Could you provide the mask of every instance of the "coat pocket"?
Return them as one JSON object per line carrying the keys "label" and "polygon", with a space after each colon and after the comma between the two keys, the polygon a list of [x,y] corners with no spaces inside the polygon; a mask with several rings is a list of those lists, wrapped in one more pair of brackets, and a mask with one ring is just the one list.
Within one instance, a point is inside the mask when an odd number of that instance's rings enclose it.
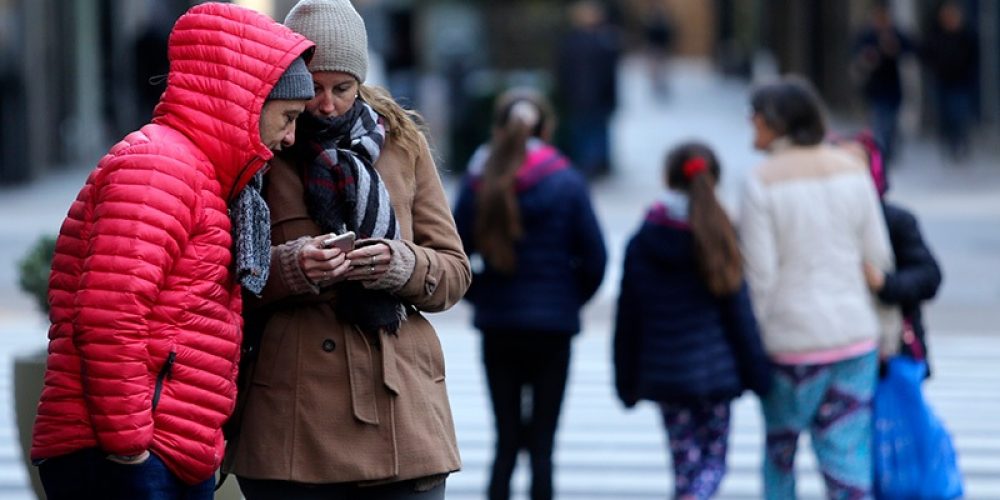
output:
{"label": "coat pocket", "polygon": [[417,315],[413,315],[407,320],[418,324],[417,332],[419,332],[417,347],[418,351],[418,358],[422,369],[432,382],[439,383],[445,381],[445,363],[443,350],[439,339],[433,328],[422,316]]}
{"label": "coat pocket", "polygon": [[176,352],[171,351],[158,372],[155,382],[151,405],[151,411],[155,412],[159,403],[166,380],[172,378],[172,373],[173,367],[176,357]]}

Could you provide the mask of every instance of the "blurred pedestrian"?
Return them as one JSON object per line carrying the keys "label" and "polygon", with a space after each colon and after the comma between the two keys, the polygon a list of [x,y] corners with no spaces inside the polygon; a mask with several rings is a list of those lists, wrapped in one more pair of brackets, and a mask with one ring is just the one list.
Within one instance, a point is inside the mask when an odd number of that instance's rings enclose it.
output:
{"label": "blurred pedestrian", "polygon": [[616,387],[619,399],[630,409],[642,398],[659,404],[668,436],[674,474],[674,499],[711,499],[725,475],[732,400],[748,388],[762,396],[770,387],[770,365],[762,346],[743,275],[743,265],[736,234],[715,193],[721,170],[715,155],[705,144],[684,142],[668,155],[664,177],[668,189],[647,213],[644,222],[628,243],[618,304],[614,342]]}
{"label": "blurred pedestrian", "polygon": [[[247,330],[259,332],[259,344],[249,346],[256,355],[246,367],[224,470],[236,475],[246,499],[444,499],[446,477],[461,467],[445,382],[444,357],[436,331],[420,312],[442,311],[454,305],[467,290],[471,275],[428,144],[413,114],[400,107],[385,90],[367,85],[368,55],[366,25],[349,0],[300,0],[287,15],[285,25],[318,43],[309,67],[316,95],[299,119],[295,147],[277,157],[268,172],[264,195],[271,208],[272,272],[261,297],[247,302]],[[357,244],[337,248],[328,238],[355,232]]]}
{"label": "blurred pedestrian", "polygon": [[771,391],[762,401],[766,430],[764,475],[766,499],[795,499],[794,457],[800,432],[808,430],[830,498],[867,498],[871,493],[872,469],[870,404],[875,385],[881,339],[883,352],[893,352],[897,338],[882,338],[880,321],[862,267],[866,262],[885,274],[892,270],[892,253],[876,190],[863,162],[839,148],[823,143],[826,130],[822,106],[811,85],[801,78],[789,77],[754,89],[751,98],[754,147],[768,153],[768,158],[747,176],[739,227],[748,280],[765,347],[774,365],[775,375]]}
{"label": "blurred pedestrian", "polygon": [[488,494],[491,500],[510,498],[510,482],[519,450],[527,448],[531,461],[531,499],[553,499],[552,452],[569,366],[571,337],[580,330],[579,310],[594,294],[602,281],[606,260],[602,234],[592,207],[585,180],[550,143],[556,122],[552,107],[539,93],[526,89],[509,89],[496,102],[491,142],[474,153],[454,211],[465,251],[478,263],[472,287],[466,297],[474,307],[474,326],[482,332],[483,359],[495,418],[496,444]]}
{"label": "blurred pedestrian", "polygon": [[621,49],[617,32],[609,23],[603,5],[594,0],[579,0],[569,7],[571,30],[560,42],[557,57],[556,85],[568,132],[568,153],[575,166],[589,178],[608,174],[612,171],[609,127],[611,118],[617,106],[617,67]]}
{"label": "blurred pedestrian", "polygon": [[650,82],[654,97],[661,101],[665,101],[669,95],[669,66],[676,36],[676,27],[667,5],[659,0],[655,0],[648,4],[648,10],[642,19],[650,77]]}
{"label": "blurred pedestrian", "polygon": [[925,359],[928,364],[928,378],[930,374],[926,333],[922,318],[921,303],[935,297],[942,280],[942,275],[938,262],[922,236],[917,219],[913,213],[904,207],[885,199],[889,186],[887,171],[883,165],[881,152],[870,132],[864,131],[840,142],[844,147],[856,154],[867,164],[878,191],[888,231],[895,262],[895,270],[887,273],[868,263],[864,263],[865,275],[869,287],[884,304],[899,308],[902,314],[903,322],[900,351],[912,357]]}
{"label": "blurred pedestrian", "polygon": [[977,37],[967,23],[963,11],[957,1],[947,1],[942,4],[937,12],[936,22],[925,41],[923,55],[934,79],[938,118],[937,127],[942,139],[944,150],[951,160],[960,161],[965,159],[969,152],[969,130],[973,117],[973,103],[978,73],[979,50]]}
{"label": "blurred pedestrian", "polygon": [[170,76],[151,123],[123,138],[98,164],[70,209],[58,237],[50,282],[51,325],[47,372],[34,429],[32,453],[49,499],[210,499],[224,447],[222,424],[231,414],[236,395],[235,377],[241,339],[241,286],[256,293],[269,273],[267,209],[258,191],[264,165],[277,151],[294,143],[295,120],[314,93],[303,57],[314,44],[265,16],[230,4],[208,3],[193,7],[175,23],[169,43]]}
{"label": "blurred pedestrian", "polygon": [[892,18],[889,0],[877,0],[872,9],[870,23],[860,34],[855,44],[853,68],[856,78],[860,81],[870,117],[869,121],[876,138],[883,147],[885,163],[889,166],[897,151],[899,112],[903,99],[903,87],[901,82],[900,67],[900,60],[913,51],[912,41],[895,24]]}

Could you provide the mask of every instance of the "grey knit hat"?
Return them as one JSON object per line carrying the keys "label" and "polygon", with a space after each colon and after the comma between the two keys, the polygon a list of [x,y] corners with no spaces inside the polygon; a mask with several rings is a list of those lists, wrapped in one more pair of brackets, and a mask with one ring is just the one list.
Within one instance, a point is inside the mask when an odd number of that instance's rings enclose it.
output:
{"label": "grey knit hat", "polygon": [[289,66],[272,89],[266,100],[311,100],[314,96],[314,88],[312,76],[303,58],[298,56]]}
{"label": "grey knit hat", "polygon": [[337,71],[349,73],[357,78],[359,82],[365,82],[368,66],[368,46],[367,35],[364,21],[349,0],[300,0],[291,10],[283,21],[287,27],[316,43],[316,52],[308,66],[310,71]]}

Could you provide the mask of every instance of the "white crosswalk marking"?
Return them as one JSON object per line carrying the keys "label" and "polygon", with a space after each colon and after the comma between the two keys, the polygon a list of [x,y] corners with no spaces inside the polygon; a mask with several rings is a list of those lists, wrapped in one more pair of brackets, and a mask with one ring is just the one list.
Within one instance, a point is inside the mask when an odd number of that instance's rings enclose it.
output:
{"label": "white crosswalk marking", "polygon": [[[652,404],[641,404],[635,411],[625,411],[613,396],[608,331],[605,325],[587,330],[574,341],[571,374],[557,440],[555,485],[559,499],[663,499],[671,490],[669,463],[659,416]],[[1000,374],[995,360],[1000,359],[1000,339],[949,333],[932,339],[935,377],[925,386],[929,399],[954,436],[966,482],[966,499],[1000,499]],[[480,358],[479,335],[468,325],[465,305],[455,311],[431,317],[440,331],[448,363],[448,383],[464,468],[449,479],[447,498],[457,500],[483,499],[492,454],[493,438],[492,419]],[[760,497],[761,420],[757,401],[746,395],[735,403],[729,458],[729,470],[718,499],[754,499]],[[3,405],[11,410],[0,412],[0,500],[26,500],[31,498],[21,464],[12,405]],[[804,438],[797,460],[801,476],[799,491],[801,499],[822,499],[822,486],[816,472],[815,461]],[[10,368],[12,350],[0,348],[0,401],[11,401]],[[527,485],[527,457],[523,455],[513,482],[516,498],[524,498]],[[0,336],[14,333],[0,330]]]}
{"label": "white crosswalk marking", "polygon": [[[590,329],[574,340],[571,376],[557,438],[555,485],[558,499],[668,498],[672,487],[664,433],[656,408],[644,403],[634,411],[625,411],[614,397],[612,386],[608,330]],[[1000,408],[1000,371],[995,369],[995,360],[1000,358],[1000,339],[951,334],[933,339],[935,377],[925,387],[934,408],[954,436],[966,482],[966,499],[1000,499]],[[441,316],[443,340],[448,362],[448,382],[465,469],[448,480],[448,499],[483,499],[492,455],[493,423],[480,360],[479,336],[469,327],[464,328]],[[757,400],[748,394],[735,402],[728,460],[729,472],[717,497],[723,499],[752,499],[761,498],[762,423]],[[824,490],[806,437],[802,438],[796,464],[800,474],[798,490],[801,499],[822,499]],[[520,498],[527,498],[527,455],[522,454],[512,487]]]}

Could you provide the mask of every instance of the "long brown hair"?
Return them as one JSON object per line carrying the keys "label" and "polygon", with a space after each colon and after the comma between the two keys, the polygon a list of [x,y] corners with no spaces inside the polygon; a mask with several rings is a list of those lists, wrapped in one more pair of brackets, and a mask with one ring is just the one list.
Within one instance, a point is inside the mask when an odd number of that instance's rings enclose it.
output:
{"label": "long brown hair", "polygon": [[688,142],[678,146],[667,156],[665,172],[668,187],[688,193],[689,200],[689,221],[694,242],[696,260],[708,288],[717,297],[737,292],[743,281],[742,258],[735,231],[727,214],[718,201],[715,190],[720,174],[720,168],[716,156],[708,146],[697,142]]}
{"label": "long brown hair", "polygon": [[398,142],[411,160],[420,154],[423,142],[421,136],[426,136],[422,117],[416,111],[405,109],[396,102],[388,91],[381,87],[362,84],[359,87],[359,97],[365,102],[371,106],[373,110],[385,119],[388,137]]}
{"label": "long brown hair", "polygon": [[507,91],[498,98],[494,111],[494,123],[488,156],[484,163],[477,201],[477,213],[474,236],[479,252],[487,263],[500,272],[509,274],[515,272],[517,264],[514,244],[522,237],[523,231],[515,186],[516,173],[524,161],[527,141],[532,137],[548,138],[554,126],[554,114],[551,106],[541,94],[531,89],[516,88]]}

